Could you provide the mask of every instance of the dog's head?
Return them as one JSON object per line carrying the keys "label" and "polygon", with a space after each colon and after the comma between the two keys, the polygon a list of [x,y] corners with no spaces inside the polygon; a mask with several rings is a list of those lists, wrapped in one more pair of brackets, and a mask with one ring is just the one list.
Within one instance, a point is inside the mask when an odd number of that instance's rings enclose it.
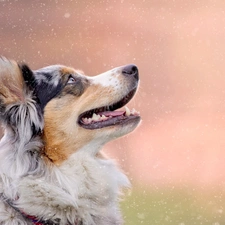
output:
{"label": "dog's head", "polygon": [[[0,75],[0,95],[2,117],[5,116],[6,108],[11,105],[20,104],[24,102],[28,95],[35,103],[37,116],[35,117],[40,118],[40,114],[44,121],[44,126],[42,136],[45,148],[45,155],[55,163],[59,164],[66,160],[74,153],[78,151],[86,151],[88,145],[90,154],[96,154],[100,146],[113,139],[119,137],[132,131],[140,123],[140,117],[136,111],[131,111],[127,108],[124,110],[119,109],[128,103],[134,95],[137,89],[139,80],[137,67],[134,65],[130,65],[119,67],[94,77],[85,76],[74,69],[59,65],[49,66],[32,72],[27,65],[19,65],[10,61],[2,60]],[[32,124],[36,133],[42,126],[36,127]],[[10,66],[8,70],[6,64]]]}

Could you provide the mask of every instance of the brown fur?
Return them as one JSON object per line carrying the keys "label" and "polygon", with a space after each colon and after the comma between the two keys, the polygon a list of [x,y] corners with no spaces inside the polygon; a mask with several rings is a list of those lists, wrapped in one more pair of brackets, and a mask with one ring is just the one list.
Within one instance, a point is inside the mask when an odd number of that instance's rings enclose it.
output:
{"label": "brown fur", "polygon": [[77,72],[72,68],[68,67],[63,67],[61,70],[61,72],[62,76],[68,74],[73,74]]}
{"label": "brown fur", "polygon": [[0,90],[1,100],[2,100],[4,104],[9,104],[14,103],[20,101],[24,101],[23,84],[24,86],[22,75],[17,63],[14,61],[9,61],[1,58],[0,61],[1,72],[0,77]]}
{"label": "brown fur", "polygon": [[[73,95],[67,95],[60,98],[56,98],[51,101],[46,105],[45,110],[45,118],[44,116],[45,124],[44,132],[45,148],[45,153],[55,164],[60,165],[64,161],[69,158],[70,155],[80,149],[92,140],[95,132],[81,128],[80,126],[77,126],[77,122],[78,116],[82,113],[86,111],[94,108],[99,107],[98,97],[101,96],[101,101],[104,105],[110,102],[109,96],[111,95],[112,90],[109,88],[104,88],[99,85],[89,85],[84,94],[79,98]],[[79,134],[79,141],[77,142],[76,136]]]}

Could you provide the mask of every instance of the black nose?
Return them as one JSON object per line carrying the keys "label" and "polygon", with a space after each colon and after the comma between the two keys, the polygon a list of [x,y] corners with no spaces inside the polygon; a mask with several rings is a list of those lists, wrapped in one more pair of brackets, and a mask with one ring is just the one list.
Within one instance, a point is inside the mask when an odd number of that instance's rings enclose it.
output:
{"label": "black nose", "polygon": [[138,80],[139,78],[138,70],[137,66],[136,66],[132,64],[126,66],[122,69],[122,73],[125,75],[133,76],[134,78]]}

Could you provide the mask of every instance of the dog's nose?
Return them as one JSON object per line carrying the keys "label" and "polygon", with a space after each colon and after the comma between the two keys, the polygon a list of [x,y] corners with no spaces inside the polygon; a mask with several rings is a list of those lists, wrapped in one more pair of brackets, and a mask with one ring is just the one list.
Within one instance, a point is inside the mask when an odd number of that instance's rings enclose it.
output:
{"label": "dog's nose", "polygon": [[136,65],[131,64],[126,66],[122,69],[122,74],[132,76],[137,80],[139,79],[138,69]]}

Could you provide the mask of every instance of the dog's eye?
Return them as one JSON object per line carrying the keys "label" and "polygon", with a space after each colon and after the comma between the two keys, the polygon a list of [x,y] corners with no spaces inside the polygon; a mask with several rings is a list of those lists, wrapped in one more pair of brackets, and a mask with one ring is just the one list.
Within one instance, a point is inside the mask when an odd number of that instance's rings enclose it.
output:
{"label": "dog's eye", "polygon": [[70,75],[68,80],[67,84],[74,84],[76,81],[74,77]]}

